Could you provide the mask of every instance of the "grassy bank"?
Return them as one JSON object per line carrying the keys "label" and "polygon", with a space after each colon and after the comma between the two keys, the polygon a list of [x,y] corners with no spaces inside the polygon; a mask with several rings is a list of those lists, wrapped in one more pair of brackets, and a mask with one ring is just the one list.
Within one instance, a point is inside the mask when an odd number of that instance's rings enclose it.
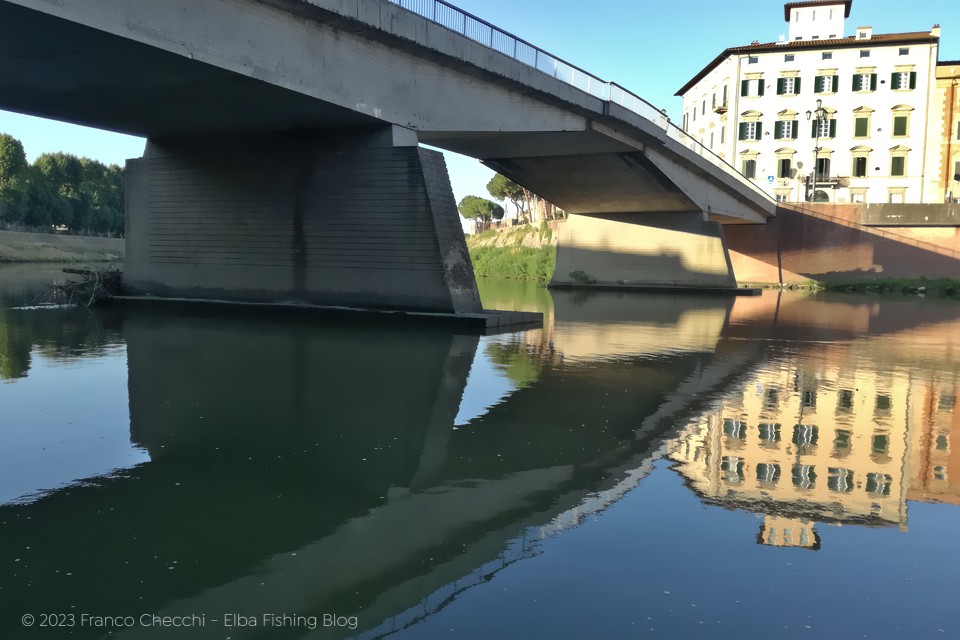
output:
{"label": "grassy bank", "polygon": [[124,243],[123,239],[50,234],[0,231],[0,263],[57,263],[68,262],[77,263],[110,261],[122,259],[124,255]]}
{"label": "grassy bank", "polygon": [[828,291],[837,291],[854,293],[912,295],[922,294],[949,297],[960,297],[960,280],[956,279],[944,278],[929,279],[925,278],[914,279],[908,278],[887,278],[872,280],[862,281],[832,282],[822,284],[822,288]]}
{"label": "grassy bank", "polygon": [[555,233],[544,223],[543,225],[526,225],[500,230],[489,230],[467,238],[467,243],[476,276],[483,277],[529,280],[544,282],[549,281],[553,274],[556,258]]}

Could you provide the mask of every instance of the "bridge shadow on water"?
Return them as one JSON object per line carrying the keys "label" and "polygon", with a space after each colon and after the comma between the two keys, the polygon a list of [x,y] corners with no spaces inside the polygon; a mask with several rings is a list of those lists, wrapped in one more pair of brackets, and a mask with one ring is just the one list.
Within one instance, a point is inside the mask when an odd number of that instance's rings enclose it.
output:
{"label": "bridge shadow on water", "polygon": [[[318,637],[377,637],[412,625],[512,563],[534,555],[542,540],[599,513],[637,486],[661,457],[692,468],[674,455],[676,440],[754,383],[752,376],[774,357],[822,350],[822,341],[842,342],[865,336],[882,339],[942,326],[957,327],[958,307],[903,301],[901,311],[851,299],[716,298],[561,292],[531,302],[546,314],[544,329],[482,338],[447,331],[294,319],[275,321],[213,313],[122,312],[83,317],[86,331],[64,335],[63,324],[43,318],[52,311],[4,311],[0,323],[4,363],[32,358],[96,358],[98,345],[126,344],[130,440],[150,461],[0,505],[0,563],[19,568],[0,576],[5,611],[27,611],[69,603],[75,611],[109,612],[113,615],[269,612],[357,615],[358,629],[317,629]],[[232,638],[293,638],[293,630],[230,629]],[[179,629],[178,638],[223,637],[222,628]],[[170,630],[133,628],[116,633],[117,638],[161,637]],[[29,375],[29,362],[4,368],[11,382]],[[478,391],[480,407],[461,421],[462,403]],[[103,630],[76,628],[74,637],[102,638]],[[0,628],[1,637],[19,637],[20,627]],[[494,395],[488,382],[495,377],[507,391]],[[713,499],[694,479],[688,484],[706,500]],[[499,294],[488,287],[485,302]]]}

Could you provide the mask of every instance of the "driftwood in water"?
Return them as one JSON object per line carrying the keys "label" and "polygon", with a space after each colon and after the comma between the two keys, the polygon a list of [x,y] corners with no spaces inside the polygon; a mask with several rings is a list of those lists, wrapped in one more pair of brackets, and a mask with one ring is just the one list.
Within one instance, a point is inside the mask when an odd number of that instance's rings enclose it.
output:
{"label": "driftwood in water", "polygon": [[41,303],[74,306],[90,307],[112,297],[119,291],[122,273],[119,269],[109,267],[80,269],[64,268],[63,272],[68,275],[79,276],[79,279],[67,279],[52,284],[42,298]]}

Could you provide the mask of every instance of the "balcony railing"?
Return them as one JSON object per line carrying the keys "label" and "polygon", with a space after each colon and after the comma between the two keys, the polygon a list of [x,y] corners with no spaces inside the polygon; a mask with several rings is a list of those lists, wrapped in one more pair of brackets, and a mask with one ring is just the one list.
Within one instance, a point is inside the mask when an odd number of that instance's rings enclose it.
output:
{"label": "balcony railing", "polygon": [[393,4],[473,40],[478,43],[575,87],[597,98],[614,103],[658,125],[670,137],[726,173],[737,178],[740,183],[771,202],[773,198],[755,184],[747,179],[736,168],[671,122],[665,112],[658,109],[645,100],[616,83],[606,81],[540,48],[442,0],[388,0]]}

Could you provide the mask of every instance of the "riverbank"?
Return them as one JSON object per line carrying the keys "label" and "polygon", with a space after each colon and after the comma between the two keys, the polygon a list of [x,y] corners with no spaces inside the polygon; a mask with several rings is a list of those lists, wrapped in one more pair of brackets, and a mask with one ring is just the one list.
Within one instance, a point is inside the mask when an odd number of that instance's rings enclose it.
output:
{"label": "riverbank", "polygon": [[123,239],[98,237],[4,231],[0,231],[0,263],[69,263],[102,262],[119,260],[124,257],[125,244]]}
{"label": "riverbank", "polygon": [[525,225],[501,229],[493,229],[467,237],[467,244],[476,276],[542,282],[548,282],[552,277],[555,268],[557,235],[556,230],[557,221],[536,225]]}

